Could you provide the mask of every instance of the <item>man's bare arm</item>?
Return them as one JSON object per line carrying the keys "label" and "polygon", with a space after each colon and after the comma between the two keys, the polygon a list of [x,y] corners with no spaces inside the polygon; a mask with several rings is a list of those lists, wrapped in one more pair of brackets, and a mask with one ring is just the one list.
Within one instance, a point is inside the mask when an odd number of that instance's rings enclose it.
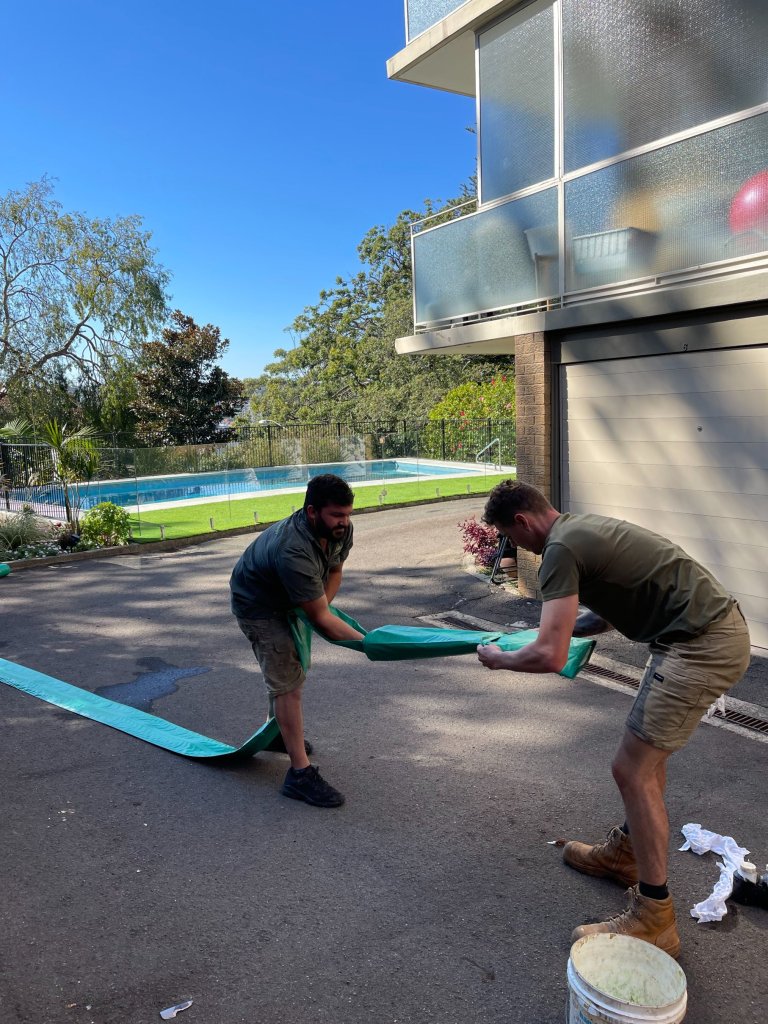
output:
{"label": "man's bare arm", "polygon": [[543,603],[538,636],[536,640],[517,651],[504,652],[495,644],[482,645],[478,647],[478,659],[488,669],[504,669],[522,672],[537,673],[558,672],[566,665],[573,628],[578,612],[578,594]]}
{"label": "man's bare arm", "polygon": [[338,591],[342,581],[343,563],[331,567],[329,571],[329,576],[324,588],[325,592],[325,596],[328,604],[332,603]]}
{"label": "man's bare arm", "polygon": [[312,624],[330,640],[363,640],[363,635],[332,613],[329,606],[328,599],[325,595],[312,601],[302,603],[298,606],[303,610]]}

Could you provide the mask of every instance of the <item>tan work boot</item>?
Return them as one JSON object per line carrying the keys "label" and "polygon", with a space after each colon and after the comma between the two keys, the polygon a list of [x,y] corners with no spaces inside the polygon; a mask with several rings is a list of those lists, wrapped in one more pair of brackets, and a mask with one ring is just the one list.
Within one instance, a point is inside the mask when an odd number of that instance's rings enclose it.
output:
{"label": "tan work boot", "polygon": [[563,858],[566,864],[583,873],[597,877],[604,877],[625,886],[633,886],[639,881],[639,875],[630,837],[617,826],[609,831],[606,841],[600,844],[592,845],[574,841],[568,842],[563,849]]}
{"label": "tan work boot", "polygon": [[675,912],[671,896],[659,901],[639,894],[638,886],[634,886],[628,892],[630,903],[628,909],[621,914],[604,922],[579,926],[572,932],[571,941],[574,942],[586,935],[601,933],[615,933],[637,938],[656,946],[675,958],[679,956],[681,944],[676,925]]}

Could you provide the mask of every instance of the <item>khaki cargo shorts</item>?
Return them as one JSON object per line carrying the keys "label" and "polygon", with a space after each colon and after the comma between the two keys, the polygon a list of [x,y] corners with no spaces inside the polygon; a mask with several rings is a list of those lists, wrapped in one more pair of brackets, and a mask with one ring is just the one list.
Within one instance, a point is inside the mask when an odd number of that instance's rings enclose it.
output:
{"label": "khaki cargo shorts", "polygon": [[274,698],[296,690],[304,684],[306,676],[301,666],[288,621],[280,618],[260,619],[254,620],[237,618],[238,625],[251,644],[270,696],[270,706]]}
{"label": "khaki cargo shorts", "polygon": [[626,725],[632,733],[655,748],[670,751],[680,750],[689,739],[708,707],[740,679],[748,667],[750,658],[750,641],[747,626],[738,604],[734,604],[730,610],[699,636],[683,642],[666,644],[655,641],[650,644],[650,656]]}

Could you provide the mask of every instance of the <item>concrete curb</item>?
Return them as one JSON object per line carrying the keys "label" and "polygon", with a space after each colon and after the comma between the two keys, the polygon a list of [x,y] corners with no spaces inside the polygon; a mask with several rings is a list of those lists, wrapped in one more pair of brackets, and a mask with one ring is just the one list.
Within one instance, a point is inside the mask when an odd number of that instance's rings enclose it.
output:
{"label": "concrete curb", "polygon": [[[29,570],[99,558],[136,556],[147,553],[174,552],[222,538],[258,533],[264,530],[271,523],[265,523],[215,531],[188,537],[146,542],[134,541],[125,546],[104,548],[37,559],[15,560],[8,563],[11,567],[11,575],[18,571]],[[483,498],[483,494],[466,494],[450,495],[363,508],[354,510],[353,516],[371,513],[460,500],[476,497]]]}

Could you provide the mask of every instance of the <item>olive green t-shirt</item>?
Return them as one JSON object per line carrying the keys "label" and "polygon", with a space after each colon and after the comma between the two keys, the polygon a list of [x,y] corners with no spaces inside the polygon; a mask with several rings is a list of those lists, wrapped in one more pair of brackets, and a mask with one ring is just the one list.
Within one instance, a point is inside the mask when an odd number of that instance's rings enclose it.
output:
{"label": "olive green t-shirt", "polygon": [[544,602],[578,593],[580,602],[601,616],[628,638],[642,642],[662,639],[670,642],[684,640],[700,634],[712,623],[727,612],[735,601],[714,576],[672,541],[634,524],[593,514],[563,514],[555,522],[545,542],[538,576]]}
{"label": "olive green t-shirt", "polygon": [[232,611],[238,618],[253,619],[285,617],[288,611],[300,604],[322,598],[331,568],[346,560],[353,543],[353,529],[351,523],[340,541],[329,540],[325,550],[310,528],[305,511],[301,509],[285,519],[269,526],[247,547],[234,567],[230,581]]}

